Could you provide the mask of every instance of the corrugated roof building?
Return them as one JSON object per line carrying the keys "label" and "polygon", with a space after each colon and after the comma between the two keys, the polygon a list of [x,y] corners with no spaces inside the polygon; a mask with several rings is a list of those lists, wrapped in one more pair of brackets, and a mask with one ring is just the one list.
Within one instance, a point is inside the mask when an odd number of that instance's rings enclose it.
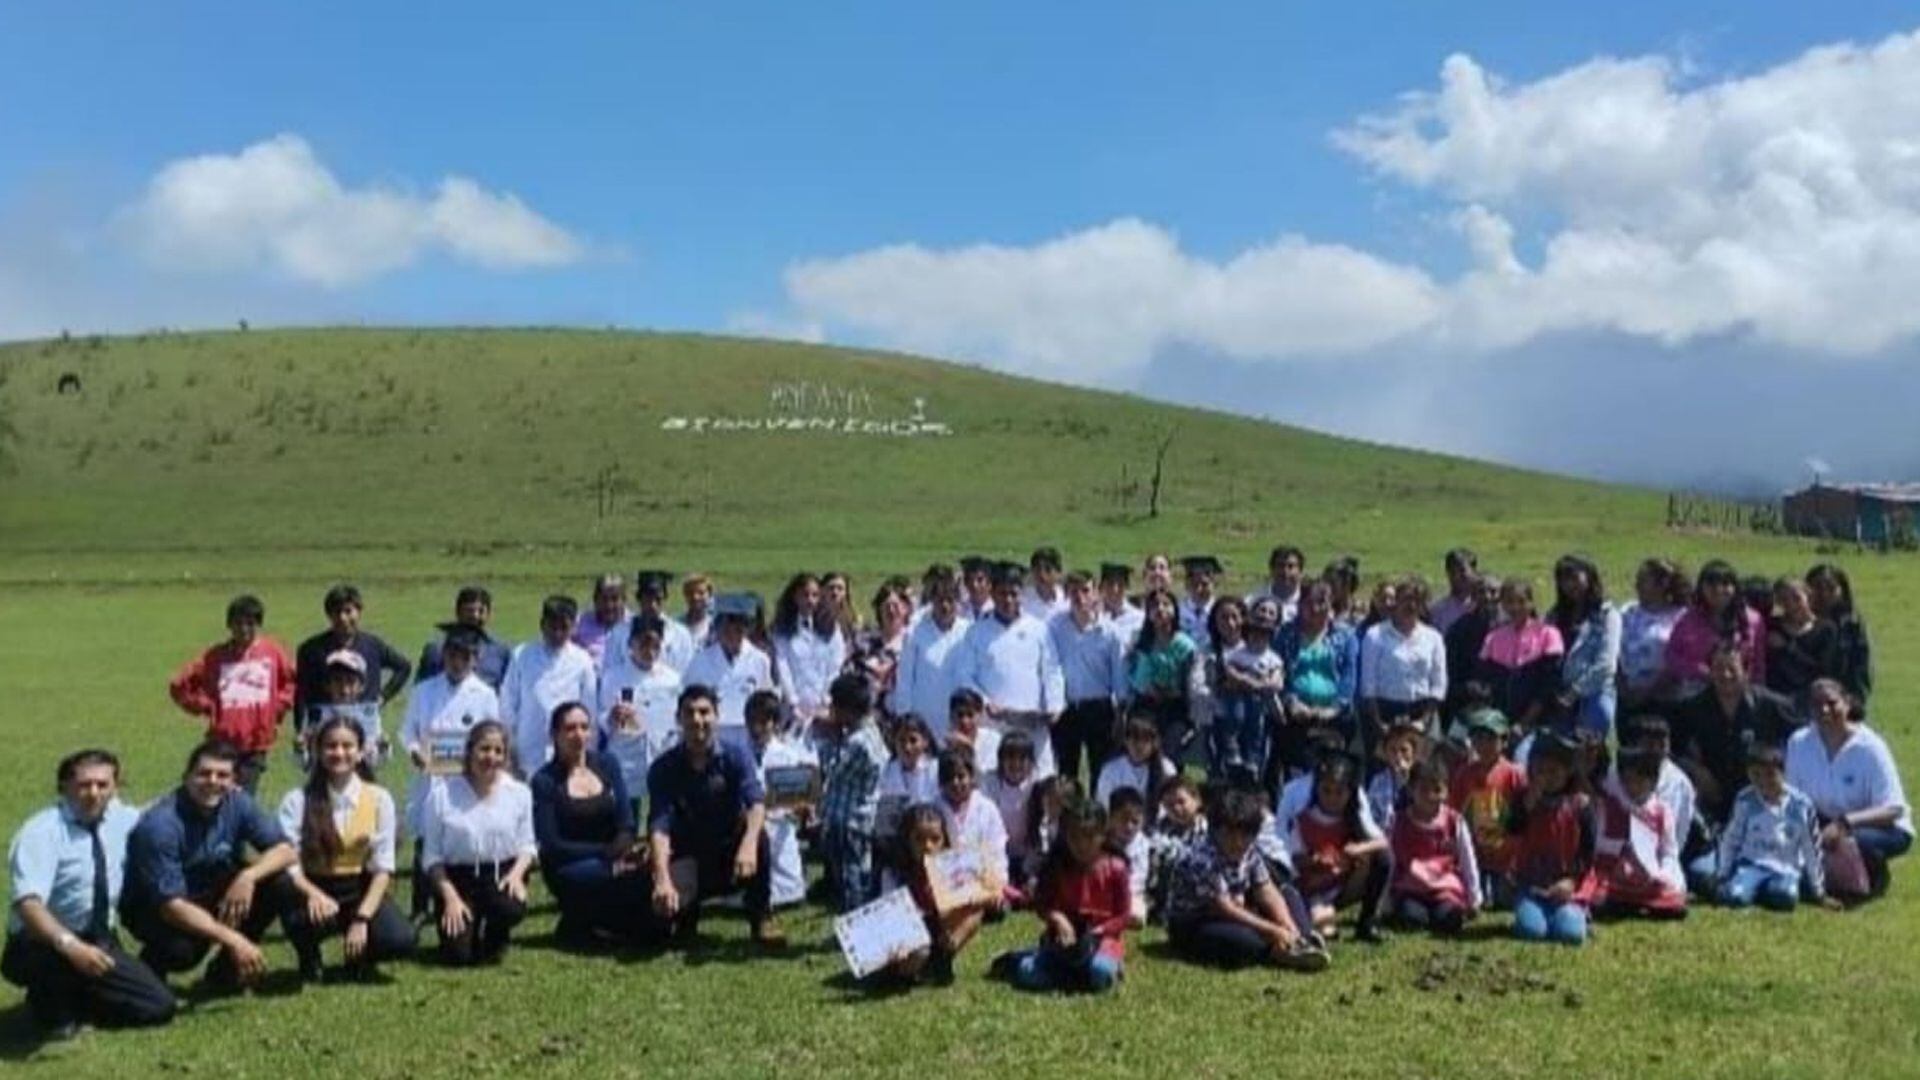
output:
{"label": "corrugated roof building", "polygon": [[1785,528],[1792,533],[1841,539],[1869,545],[1885,545],[1900,537],[1912,538],[1915,533],[1915,520],[1920,511],[1920,483],[1864,483],[1832,484],[1817,482],[1809,487],[1782,497],[1782,515]]}

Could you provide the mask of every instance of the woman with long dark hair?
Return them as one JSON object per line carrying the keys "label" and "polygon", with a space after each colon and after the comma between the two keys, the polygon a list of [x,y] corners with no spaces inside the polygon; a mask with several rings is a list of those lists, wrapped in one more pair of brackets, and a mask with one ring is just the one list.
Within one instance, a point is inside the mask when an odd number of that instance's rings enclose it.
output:
{"label": "woman with long dark hair", "polygon": [[593,716],[582,702],[566,702],[553,709],[549,724],[554,756],[530,779],[535,834],[542,877],[561,908],[556,935],[567,946],[591,945],[602,936],[624,941],[641,937],[652,925],[649,919],[651,886],[644,859],[636,843],[634,811],[619,761],[589,748],[594,736]]}
{"label": "woman with long dark hair", "polygon": [[829,687],[847,660],[850,650],[838,616],[825,599],[820,579],[809,573],[794,574],[779,597],[769,635],[776,676],[792,714],[793,727],[806,732],[814,721],[824,718],[828,709]]}
{"label": "woman with long dark hair", "polygon": [[1691,697],[1707,684],[1712,653],[1723,642],[1733,644],[1740,652],[1749,681],[1764,685],[1766,635],[1763,617],[1744,602],[1740,592],[1740,579],[1733,566],[1722,560],[1711,560],[1701,568],[1688,608],[1674,625],[1665,653],[1666,678],[1677,687],[1679,698]]}
{"label": "woman with long dark hair", "polygon": [[1566,650],[1560,666],[1561,687],[1555,700],[1563,720],[1575,729],[1594,732],[1604,738],[1611,732],[1617,705],[1616,675],[1622,636],[1622,620],[1619,612],[1606,598],[1600,570],[1590,559],[1570,554],[1559,559],[1554,568],[1556,598],[1548,618],[1558,629]]}
{"label": "woman with long dark hair", "polygon": [[392,796],[377,784],[365,760],[364,732],[350,716],[336,715],[324,721],[312,737],[313,763],[305,783],[287,794],[278,812],[282,829],[300,856],[288,875],[304,899],[288,915],[287,928],[304,979],[315,982],[323,976],[321,942],[336,934],[342,936],[345,971],[356,977],[369,977],[378,962],[412,953],[417,943],[413,928],[391,900],[390,889],[396,865],[397,816]]}
{"label": "woman with long dark hair", "polygon": [[1814,612],[1834,625],[1838,639],[1839,671],[1835,677],[1850,694],[1863,703],[1871,696],[1872,676],[1870,645],[1867,629],[1857,610],[1849,576],[1837,565],[1822,563],[1811,568],[1805,578]]}
{"label": "woman with long dark hair", "polygon": [[1161,734],[1161,742],[1168,757],[1178,764],[1182,759],[1196,731],[1195,706],[1205,698],[1205,671],[1196,645],[1179,627],[1178,602],[1167,587],[1154,587],[1143,599],[1144,620],[1127,658],[1128,680],[1135,702],[1152,713]]}

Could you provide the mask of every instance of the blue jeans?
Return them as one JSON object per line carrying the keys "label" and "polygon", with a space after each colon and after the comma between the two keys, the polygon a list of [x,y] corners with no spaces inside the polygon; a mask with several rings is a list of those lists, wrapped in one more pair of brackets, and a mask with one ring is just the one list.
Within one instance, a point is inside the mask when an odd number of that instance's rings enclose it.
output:
{"label": "blue jeans", "polygon": [[1684,872],[1688,888],[1692,893],[1704,897],[1713,896],[1716,892],[1718,861],[1717,850],[1709,849],[1685,863]]}
{"label": "blue jeans", "polygon": [[841,824],[823,826],[820,837],[830,907],[836,914],[845,914],[869,902],[876,893],[872,862],[872,837]]}
{"label": "blue jeans", "polygon": [[1576,703],[1574,713],[1574,728],[1578,730],[1594,732],[1604,741],[1611,732],[1616,712],[1616,691],[1610,687],[1597,694],[1581,699]]}
{"label": "blue jeans", "polygon": [[1792,911],[1796,906],[1800,891],[1800,876],[1796,874],[1783,874],[1748,863],[1741,863],[1735,867],[1731,875],[1721,883],[1718,893],[1719,903],[1732,908],[1746,908],[1758,903],[1761,907],[1776,911]]}
{"label": "blue jeans", "polygon": [[1078,964],[1069,952],[1055,948],[1041,947],[1017,953],[1012,972],[1012,984],[1021,989],[1040,992],[1065,989],[1083,989],[1098,993],[1110,991],[1121,977],[1122,963],[1117,959],[1097,954],[1091,956],[1082,964]]}
{"label": "blue jeans", "polygon": [[1257,783],[1264,774],[1269,751],[1267,718],[1260,699],[1244,694],[1228,694],[1217,699],[1211,735],[1212,753],[1209,775],[1215,777],[1239,776]]}
{"label": "blue jeans", "polygon": [[1536,941],[1548,940],[1573,945],[1580,945],[1585,941],[1588,929],[1588,916],[1585,907],[1573,901],[1559,902],[1547,900],[1535,894],[1527,893],[1517,898],[1514,905],[1513,926],[1515,936],[1523,940]]}

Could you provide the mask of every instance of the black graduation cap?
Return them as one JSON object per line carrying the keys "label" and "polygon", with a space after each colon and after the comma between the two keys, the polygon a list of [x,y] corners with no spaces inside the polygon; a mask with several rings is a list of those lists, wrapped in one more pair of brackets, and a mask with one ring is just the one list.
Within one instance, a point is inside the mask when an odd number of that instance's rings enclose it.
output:
{"label": "black graduation cap", "polygon": [[1126,585],[1130,583],[1132,574],[1132,569],[1130,565],[1124,563],[1102,562],[1100,566],[1099,579],[1102,584],[1115,583]]}
{"label": "black graduation cap", "polygon": [[994,562],[983,556],[975,554],[961,557],[959,563],[962,571],[967,577],[980,572],[992,573],[994,566]]}
{"label": "black graduation cap", "polygon": [[446,631],[442,647],[443,654],[447,649],[456,649],[464,651],[470,655],[477,655],[484,640],[479,631],[471,627],[457,624]]}
{"label": "black graduation cap", "polygon": [[753,593],[725,593],[715,598],[712,603],[712,611],[715,619],[735,618],[751,622],[761,609],[760,598]]}
{"label": "black graduation cap", "polygon": [[1180,561],[1188,574],[1207,574],[1217,576],[1224,572],[1224,566],[1218,558],[1212,555],[1190,555],[1183,557]]}
{"label": "black graduation cap", "polygon": [[668,571],[653,569],[637,570],[634,577],[636,593],[665,596],[674,578],[674,574]]}
{"label": "black graduation cap", "polygon": [[992,564],[990,569],[992,580],[996,585],[1010,582],[1016,584],[1024,583],[1028,568],[1018,562],[1008,561],[1000,561]]}

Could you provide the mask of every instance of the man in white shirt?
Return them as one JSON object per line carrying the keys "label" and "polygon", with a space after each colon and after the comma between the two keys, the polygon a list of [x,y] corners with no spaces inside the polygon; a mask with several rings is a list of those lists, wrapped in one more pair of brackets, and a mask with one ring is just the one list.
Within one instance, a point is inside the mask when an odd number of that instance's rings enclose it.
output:
{"label": "man in white shirt", "polygon": [[[699,650],[689,629],[666,612],[665,606],[668,589],[673,579],[673,574],[664,570],[645,569],[635,572],[635,615],[645,615],[660,619],[664,629],[660,657],[662,662],[683,675]],[[632,622],[631,618],[607,633],[602,656],[602,670],[625,664],[627,660]]]}
{"label": "man in white shirt", "polygon": [[1070,610],[1049,620],[1048,628],[1063,674],[1065,710],[1052,732],[1052,750],[1060,773],[1077,779],[1084,750],[1089,784],[1116,749],[1117,704],[1128,692],[1124,659],[1126,646],[1115,627],[1101,617],[1100,600],[1089,575],[1079,571],[1067,576],[1066,589]]}
{"label": "man in white shirt", "polygon": [[987,617],[993,612],[992,583],[994,562],[980,555],[966,555],[959,560],[962,576],[963,596],[962,611],[969,620],[976,621]]}
{"label": "man in white shirt", "polygon": [[1017,563],[1001,563],[995,569],[993,591],[994,611],[991,617],[977,621],[966,633],[960,670],[965,683],[979,693],[986,703],[988,716],[1007,730],[1025,731],[1034,741],[1036,752],[1036,776],[1043,778],[1055,772],[1050,729],[1065,705],[1064,678],[1047,627],[1019,610],[1024,571]]}
{"label": "man in white shirt", "polygon": [[1305,556],[1299,547],[1283,544],[1272,548],[1268,560],[1269,584],[1245,597],[1245,602],[1250,609],[1258,599],[1271,598],[1279,605],[1280,625],[1293,621],[1297,616],[1304,572]]}
{"label": "man in white shirt", "polygon": [[585,650],[571,641],[578,605],[568,596],[549,596],[542,605],[541,639],[523,644],[515,650],[499,695],[502,715],[514,737],[514,750],[521,773],[530,774],[546,762],[551,754],[550,725],[553,710],[566,702],[595,703],[598,678],[594,663]]}
{"label": "man in white shirt", "polygon": [[748,625],[759,608],[759,599],[751,593],[723,594],[714,601],[714,640],[697,654],[682,676],[683,688],[706,686],[717,699],[718,724],[733,741],[744,744],[745,706],[747,699],[757,690],[776,689],[771,658],[765,651],[747,640]]}
{"label": "man in white shirt", "polygon": [[1022,611],[1044,623],[1049,622],[1054,615],[1066,613],[1070,602],[1061,584],[1064,565],[1058,548],[1047,546],[1035,549],[1029,561],[1030,577],[1028,586],[1022,591]]}
{"label": "man in white shirt", "polygon": [[1224,568],[1218,558],[1210,555],[1186,556],[1181,560],[1185,573],[1186,595],[1182,598],[1178,610],[1180,627],[1202,652],[1211,649],[1209,621],[1215,598],[1216,583]]}
{"label": "man in white shirt", "polygon": [[1111,625],[1125,647],[1130,647],[1137,638],[1144,620],[1144,612],[1128,599],[1132,570],[1127,564],[1106,562],[1101,564],[1099,583],[1102,620]]}
{"label": "man in white shirt", "polygon": [[911,627],[901,650],[888,703],[894,716],[918,715],[930,726],[937,740],[944,742],[948,732],[948,711],[953,690],[962,684],[956,667],[963,654],[961,647],[972,621],[960,614],[960,583],[948,568],[938,567],[928,580],[929,607],[927,616]]}

